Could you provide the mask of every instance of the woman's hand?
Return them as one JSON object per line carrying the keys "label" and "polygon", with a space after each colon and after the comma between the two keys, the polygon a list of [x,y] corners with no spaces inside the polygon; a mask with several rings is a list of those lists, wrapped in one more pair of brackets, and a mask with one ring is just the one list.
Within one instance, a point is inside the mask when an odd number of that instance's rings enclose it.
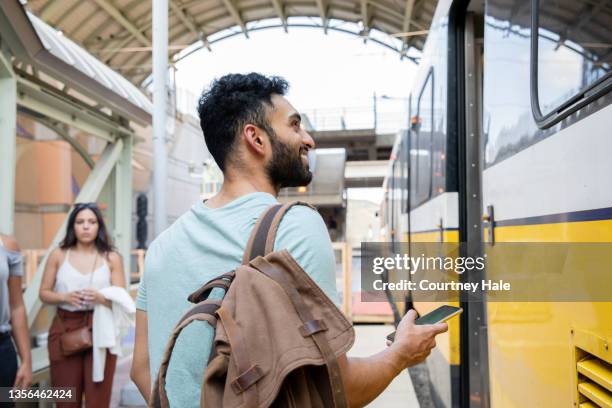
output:
{"label": "woman's hand", "polygon": [[90,289],[84,289],[80,292],[82,293],[86,303],[91,304],[101,304],[108,305],[109,302],[107,300],[100,292],[94,289],[88,288]]}
{"label": "woman's hand", "polygon": [[29,388],[32,382],[32,369],[30,363],[22,363],[19,368],[16,374],[16,380],[15,378],[14,388],[23,390]]}
{"label": "woman's hand", "polygon": [[63,302],[71,305],[77,308],[81,308],[85,303],[85,300],[82,291],[71,291],[73,292],[64,293],[63,296]]}

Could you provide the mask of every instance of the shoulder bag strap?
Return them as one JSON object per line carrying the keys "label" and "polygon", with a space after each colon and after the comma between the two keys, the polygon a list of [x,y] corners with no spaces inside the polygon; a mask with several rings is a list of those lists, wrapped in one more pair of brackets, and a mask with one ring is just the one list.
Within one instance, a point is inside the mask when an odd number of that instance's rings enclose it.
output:
{"label": "shoulder bag strap", "polygon": [[242,265],[248,264],[251,259],[264,254],[265,248],[265,240],[269,229],[273,219],[282,206],[281,204],[275,204],[264,211],[262,215],[258,219],[252,231],[243,255]]}
{"label": "shoulder bag strap", "polygon": [[314,210],[314,207],[307,203],[298,201],[285,204],[276,204],[270,207],[261,215],[252,231],[243,256],[243,265],[248,264],[250,260],[254,259],[259,256],[264,256],[273,251],[277,230],[280,223],[283,217],[292,206],[301,205],[309,207]]}

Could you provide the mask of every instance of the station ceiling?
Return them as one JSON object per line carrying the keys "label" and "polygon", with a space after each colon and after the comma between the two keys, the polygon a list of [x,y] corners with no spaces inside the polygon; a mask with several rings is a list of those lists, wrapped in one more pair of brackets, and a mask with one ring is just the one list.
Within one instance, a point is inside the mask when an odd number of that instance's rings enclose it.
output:
{"label": "station ceiling", "polygon": [[[293,17],[312,17],[323,30],[333,29],[334,21],[346,21],[358,24],[362,27],[361,34],[365,39],[372,28],[400,39],[397,51],[404,56],[411,47],[422,49],[438,0],[169,0],[169,49],[171,61],[176,59],[184,49],[198,42],[206,48],[210,42],[209,37],[224,30],[235,28],[237,32],[248,37],[251,23],[268,19],[276,19],[285,30],[290,29]],[[139,85],[151,74],[152,18],[152,0],[28,0],[25,7],[134,83]]]}

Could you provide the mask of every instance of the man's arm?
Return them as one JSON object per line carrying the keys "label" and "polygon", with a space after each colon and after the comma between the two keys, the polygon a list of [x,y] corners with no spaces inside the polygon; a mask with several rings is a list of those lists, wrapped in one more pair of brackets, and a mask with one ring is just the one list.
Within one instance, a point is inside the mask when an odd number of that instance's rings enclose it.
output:
{"label": "man's arm", "polygon": [[150,372],[148,346],[148,323],[146,311],[137,309],[136,314],[135,343],[132,366],[130,373],[130,377],[141,393],[146,401],[148,401],[150,396],[151,388]]}
{"label": "man's arm", "polygon": [[11,323],[12,325],[14,339],[19,353],[21,363],[16,375],[15,386],[20,389],[26,389],[31,385],[32,377],[32,363],[29,334],[25,307],[22,294],[22,280],[21,276],[11,276],[8,280]]}
{"label": "man's arm", "polygon": [[414,325],[417,314],[414,310],[410,310],[398,325],[395,338],[395,342],[386,349],[372,356],[363,358],[342,356],[338,359],[349,407],[361,407],[369,403],[384,391],[390,383],[403,369],[422,362],[430,353],[435,346],[435,336],[448,330],[447,323],[432,325]]}
{"label": "man's arm", "polygon": [[[30,341],[27,320],[26,309],[23,301],[22,288],[23,264],[20,254],[18,258],[10,257],[9,262],[8,293],[10,312],[10,319],[12,327],[13,335],[20,359],[20,365],[16,375],[14,386],[21,389],[26,389],[31,385],[32,377],[32,365]],[[2,239],[4,245],[8,250],[19,253],[20,249],[15,239],[11,236],[3,236]]]}

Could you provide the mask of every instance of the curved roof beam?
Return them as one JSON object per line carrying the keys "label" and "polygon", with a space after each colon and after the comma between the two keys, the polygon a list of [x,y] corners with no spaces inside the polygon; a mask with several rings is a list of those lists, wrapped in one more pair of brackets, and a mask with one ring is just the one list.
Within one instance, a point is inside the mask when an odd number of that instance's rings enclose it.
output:
{"label": "curved roof beam", "polygon": [[[403,24],[402,28],[404,33],[408,33],[409,31],[413,13],[415,0],[407,0],[405,10]],[[408,46],[408,37],[404,37],[402,40],[401,57],[403,57],[407,54]]]}
{"label": "curved roof beam", "polygon": [[363,25],[364,43],[367,39],[368,34],[369,35],[370,26],[369,25],[368,2],[367,0],[366,0],[360,0],[361,10],[361,17]]}
{"label": "curved roof beam", "polygon": [[148,46],[152,46],[152,42],[140,31],[116,8],[112,5],[106,0],[94,0],[96,4],[109,14],[113,19],[127,30],[144,45]]}
{"label": "curved roof beam", "polygon": [[318,9],[325,35],[327,33],[328,28],[329,24],[329,20],[327,14],[327,7],[326,0],[316,0],[317,8]]}
{"label": "curved roof beam", "polygon": [[205,45],[210,52],[210,47],[205,33],[201,29],[197,27],[194,21],[188,16],[184,12],[173,0],[169,0],[169,4],[172,11],[179,19],[184,26],[195,36],[201,40]]}
{"label": "curved roof beam", "polygon": [[[320,25],[315,24],[297,23],[289,23],[288,27],[305,28],[310,28],[321,29]],[[401,51],[384,42],[374,38],[370,38],[371,41],[392,51],[399,53]],[[249,31],[255,31],[278,28],[282,27],[282,24],[271,24],[264,26],[252,27]],[[221,37],[213,39],[210,43],[213,44],[235,36],[241,34],[238,32],[229,32],[229,33]],[[360,34],[340,27],[328,26],[330,30],[358,36]],[[203,47],[199,46],[200,47],[195,47],[173,62],[176,63],[197,51],[198,51]],[[417,65],[419,61],[419,57],[405,56]]]}
{"label": "curved roof beam", "polygon": [[222,0],[225,6],[232,17],[238,26],[239,26],[247,39],[248,37],[248,33],[245,22],[244,21],[240,15],[239,11],[237,9],[232,0]]}
{"label": "curved roof beam", "polygon": [[283,26],[285,32],[287,33],[288,31],[287,18],[284,12],[283,7],[280,2],[279,0],[271,0],[273,6]]}

